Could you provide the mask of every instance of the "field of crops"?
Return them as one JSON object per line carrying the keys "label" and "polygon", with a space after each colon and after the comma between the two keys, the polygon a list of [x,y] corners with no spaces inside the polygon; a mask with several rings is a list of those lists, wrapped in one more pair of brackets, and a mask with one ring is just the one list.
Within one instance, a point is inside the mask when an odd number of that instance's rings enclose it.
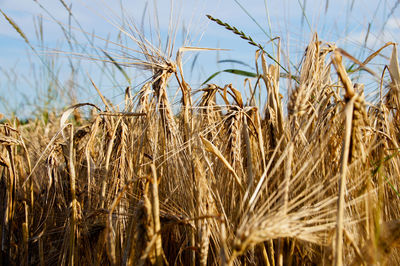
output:
{"label": "field of crops", "polygon": [[[300,265],[396,265],[400,263],[400,252],[396,247],[400,242],[400,159],[399,155],[400,127],[400,69],[396,44],[390,42],[364,58],[356,58],[333,43],[326,43],[315,34],[304,49],[304,55],[300,62],[294,62],[299,68],[289,71],[280,58],[280,41],[274,40],[276,55],[272,55],[245,33],[217,18],[209,16],[213,27],[222,27],[250,43],[256,50],[256,74],[237,72],[251,80],[246,88],[235,88],[228,79],[223,86],[208,82],[195,91],[185,79],[182,58],[186,52],[201,50],[193,47],[181,47],[173,57],[166,55],[144,38],[134,39],[145,58],[136,64],[150,73],[151,79],[135,91],[127,86],[123,106],[117,106],[103,95],[95,80],[90,81],[104,104],[80,103],[65,108],[60,114],[50,113],[45,121],[38,116],[22,123],[15,117],[4,117],[0,126],[0,211],[1,265]],[[373,84],[380,95],[376,101],[366,103],[363,84],[353,82],[353,77],[361,72],[377,81]],[[392,51],[382,72],[377,72],[370,64],[383,51]],[[179,104],[170,102],[168,85],[172,82],[178,84]],[[3,13],[4,19],[24,37],[23,33],[8,15]],[[265,106],[256,104],[257,95],[263,95]],[[346,63],[354,64],[352,69],[345,67]],[[81,111],[90,108],[90,116]],[[110,58],[111,64],[123,67]]]}

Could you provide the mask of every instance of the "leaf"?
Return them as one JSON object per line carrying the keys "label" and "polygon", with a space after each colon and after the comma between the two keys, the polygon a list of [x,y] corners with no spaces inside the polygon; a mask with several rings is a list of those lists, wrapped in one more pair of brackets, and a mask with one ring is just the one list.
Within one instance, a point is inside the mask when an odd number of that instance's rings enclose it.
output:
{"label": "leaf", "polygon": [[226,72],[224,73],[229,73],[237,75],[249,77],[253,77],[253,78],[257,77],[257,74],[255,73],[242,70],[236,69],[224,69],[226,70],[219,71],[214,73],[205,80],[201,85],[203,85],[207,83],[215,77],[220,74]]}
{"label": "leaf", "polygon": [[395,86],[400,86],[400,71],[398,58],[397,49],[397,45],[393,45],[392,55],[391,55],[389,67],[388,67],[391,78],[393,82],[394,84],[395,82]]}
{"label": "leaf", "polygon": [[384,176],[385,180],[389,185],[391,188],[400,199],[400,194],[393,184],[392,184],[388,178],[389,177]]}
{"label": "leaf", "polygon": [[234,96],[235,100],[240,107],[243,108],[243,102],[242,97],[240,92],[232,87],[230,87],[231,91],[234,93],[235,97]]}
{"label": "leaf", "polygon": [[201,85],[201,86],[205,84],[214,78],[214,77],[223,72],[224,71],[220,71],[216,72],[206,79],[206,81],[204,81]]}
{"label": "leaf", "polygon": [[247,67],[252,68],[250,65],[242,61],[238,60],[231,59],[228,59],[224,60],[220,60],[216,62],[219,63],[234,63],[242,65]]}
{"label": "leaf", "polygon": [[233,74],[249,77],[257,77],[257,74],[255,73],[242,70],[236,69],[225,69],[227,70],[223,70],[223,72],[231,73]]}
{"label": "leaf", "polygon": [[224,164],[228,169],[234,176],[237,183],[241,189],[243,192],[244,190],[244,188],[243,187],[240,179],[231,165],[225,158],[216,146],[214,146],[211,142],[204,138],[205,137],[200,136],[202,142],[205,148],[205,150],[213,154],[219,158]]}
{"label": "leaf", "polygon": [[[373,59],[385,48],[391,45],[396,45],[392,42],[388,42],[380,48],[365,59],[362,63],[357,60],[357,61],[358,62],[354,61],[354,57],[350,56],[349,58],[355,62],[349,67],[348,71],[349,73],[353,73],[361,70]],[[350,55],[346,52],[345,51],[344,55],[348,56]],[[355,69],[354,68],[358,63],[359,67]],[[369,70],[365,69],[367,72],[369,72]]]}
{"label": "leaf", "polygon": [[395,47],[394,43],[390,42],[388,42],[379,49],[373,53],[364,60],[363,65],[366,65],[368,63],[374,58],[385,48],[390,45],[394,45]]}
{"label": "leaf", "polygon": [[[100,111],[102,110],[95,105],[90,103],[80,103],[71,106],[66,110],[63,113],[60,119],[60,128],[62,129],[65,127],[66,123],[66,122],[71,114],[72,114],[75,109],[84,106],[91,106],[95,108]],[[60,131],[64,139],[66,137],[63,135],[63,131]]]}

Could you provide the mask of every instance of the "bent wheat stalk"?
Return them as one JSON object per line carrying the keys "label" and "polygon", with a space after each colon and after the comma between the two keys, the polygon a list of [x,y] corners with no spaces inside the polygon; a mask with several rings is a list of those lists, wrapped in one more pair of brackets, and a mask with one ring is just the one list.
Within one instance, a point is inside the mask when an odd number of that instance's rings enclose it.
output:
{"label": "bent wheat stalk", "polygon": [[341,56],[339,52],[335,51],[332,59],[340,79],[344,86],[346,92],[345,96],[346,104],[344,112],[345,116],[345,130],[343,144],[341,164],[340,172],[339,185],[339,195],[337,209],[337,217],[336,238],[336,242],[335,246],[336,250],[335,255],[335,266],[343,266],[343,232],[344,216],[345,198],[344,198],[346,182],[347,166],[349,158],[351,136],[354,105],[355,95],[354,89],[350,79],[347,74],[343,65]]}

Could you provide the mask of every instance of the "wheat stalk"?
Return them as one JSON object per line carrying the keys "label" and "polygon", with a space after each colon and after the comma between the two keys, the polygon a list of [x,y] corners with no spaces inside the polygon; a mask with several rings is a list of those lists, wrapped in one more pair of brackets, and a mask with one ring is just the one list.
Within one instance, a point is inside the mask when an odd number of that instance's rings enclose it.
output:
{"label": "wheat stalk", "polygon": [[232,26],[227,23],[225,23],[218,19],[213,17],[210,15],[206,15],[208,19],[212,20],[213,21],[231,31],[235,34],[239,36],[241,38],[248,41],[249,44],[254,46],[258,48],[264,52],[267,56],[281,67],[285,72],[289,74],[289,71],[284,67],[273,57],[267,52],[264,49],[262,45],[255,42],[250,36],[246,35],[243,31],[239,31],[236,27]]}

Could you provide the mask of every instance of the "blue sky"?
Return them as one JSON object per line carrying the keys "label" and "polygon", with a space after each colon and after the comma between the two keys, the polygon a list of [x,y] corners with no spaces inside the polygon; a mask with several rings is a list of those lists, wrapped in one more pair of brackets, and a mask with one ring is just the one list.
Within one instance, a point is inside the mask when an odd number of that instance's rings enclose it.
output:
{"label": "blue sky", "polygon": [[[322,40],[335,43],[348,51],[361,60],[388,41],[400,42],[400,3],[395,0],[339,0],[335,1],[319,0],[212,0],[139,1],[131,0],[65,0],[66,4],[71,7],[72,13],[87,34],[82,33],[75,21],[71,20],[68,13],[60,1],[38,1],[45,9],[32,0],[0,0],[0,8],[17,23],[35,48],[38,54],[33,53],[23,40],[4,18],[0,16],[0,97],[0,112],[5,113],[16,112],[23,115],[29,115],[35,105],[43,105],[43,101],[49,101],[49,106],[61,99],[60,105],[65,104],[62,100],[74,96],[79,101],[99,102],[96,92],[91,88],[88,76],[92,77],[105,95],[117,102],[121,100],[122,91],[128,83],[114,66],[108,65],[108,70],[102,71],[102,63],[89,60],[71,59],[76,70],[75,76],[71,78],[71,67],[67,58],[71,50],[59,25],[69,29],[69,24],[75,40],[72,44],[75,52],[91,54],[95,52],[88,44],[87,38],[92,33],[104,39],[117,40],[119,31],[118,27],[127,23],[140,27],[142,20],[147,38],[157,40],[154,5],[156,6],[159,27],[162,38],[167,36],[170,21],[177,25],[176,48],[181,45],[185,30],[190,32],[188,45],[203,47],[230,49],[228,51],[189,53],[185,56],[185,74],[195,88],[210,75],[216,71],[228,68],[238,68],[251,71],[254,66],[254,58],[255,48],[215,23],[208,20],[204,15],[209,14],[236,27],[252,37],[255,41],[264,45],[268,39],[267,35],[282,37],[283,60],[298,63],[313,32],[317,32]],[[221,85],[232,83],[241,90],[244,78],[225,74],[212,81]],[[132,80],[132,86],[139,85],[148,74],[134,69],[126,69]],[[49,94],[51,75],[59,77],[59,85],[65,89],[56,95]],[[105,49],[112,54],[116,48],[100,39],[95,39],[93,43],[97,48]],[[217,63],[227,59],[239,60],[251,66],[249,67],[230,63]],[[43,43],[38,36],[38,21],[42,21],[43,29]],[[365,47],[364,40],[370,23],[370,33]],[[373,63],[382,64],[387,58],[377,58]],[[126,45],[135,48],[133,43],[126,40]],[[79,86],[69,84],[72,78]],[[60,54],[53,54],[55,50],[64,52]],[[173,10],[172,21],[170,17],[171,6]],[[383,53],[389,57],[390,49]],[[197,62],[192,69],[194,57]],[[272,53],[271,45],[266,46]],[[365,84],[373,88],[375,84]]]}

